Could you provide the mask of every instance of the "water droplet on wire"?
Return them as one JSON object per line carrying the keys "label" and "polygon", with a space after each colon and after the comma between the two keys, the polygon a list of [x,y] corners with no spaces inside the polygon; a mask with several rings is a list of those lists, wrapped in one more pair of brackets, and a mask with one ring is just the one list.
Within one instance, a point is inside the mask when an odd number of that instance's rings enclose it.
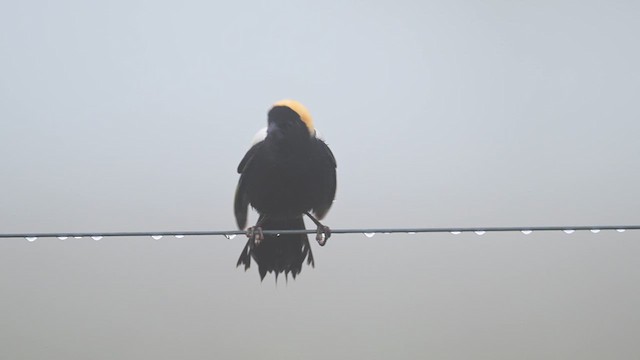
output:
{"label": "water droplet on wire", "polygon": [[65,240],[69,238],[66,236],[58,236],[60,237],[56,237],[60,240]]}
{"label": "water droplet on wire", "polygon": [[30,242],[34,242],[33,241],[37,240],[37,237],[26,237],[25,239]]}
{"label": "water droplet on wire", "polygon": [[74,239],[80,239],[83,237],[81,236],[74,236]]}
{"label": "water droplet on wire", "polygon": [[228,239],[230,240],[236,237],[236,234],[225,234],[224,236]]}
{"label": "water droplet on wire", "polygon": [[478,230],[473,232],[476,234],[479,235],[484,235],[486,232],[482,230]]}
{"label": "water droplet on wire", "polygon": [[95,236],[91,236],[91,237],[93,240],[98,241],[102,239],[104,237],[102,236],[97,235]]}
{"label": "water droplet on wire", "polygon": [[417,233],[412,231],[410,232],[409,232],[406,234],[414,235]]}
{"label": "water droplet on wire", "polygon": [[179,235],[175,235],[175,239],[176,238],[180,239],[185,237],[185,235],[177,234]]}
{"label": "water droplet on wire", "polygon": [[622,233],[626,231],[626,229],[616,229],[617,232]]}
{"label": "water droplet on wire", "polygon": [[368,238],[373,238],[371,237],[375,236],[376,233],[374,232],[365,232],[364,235]]}
{"label": "water droplet on wire", "polygon": [[159,240],[164,236],[160,235],[151,235],[151,237],[155,240]]}
{"label": "water droplet on wire", "polygon": [[571,234],[575,232],[575,230],[573,229],[566,229],[562,231],[565,232],[567,234]]}
{"label": "water droplet on wire", "polygon": [[602,230],[598,229],[591,229],[590,231],[595,234],[600,232]]}
{"label": "water droplet on wire", "polygon": [[524,235],[528,235],[532,233],[534,231],[530,230],[521,230],[521,231]]}
{"label": "water droplet on wire", "polygon": [[454,235],[462,234],[461,233],[461,231],[451,231],[450,233]]}

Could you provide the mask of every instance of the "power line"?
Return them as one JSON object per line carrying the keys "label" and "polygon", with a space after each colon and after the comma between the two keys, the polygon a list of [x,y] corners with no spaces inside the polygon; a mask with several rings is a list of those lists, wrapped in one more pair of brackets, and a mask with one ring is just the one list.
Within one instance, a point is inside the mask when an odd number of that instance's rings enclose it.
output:
{"label": "power line", "polygon": [[[520,232],[526,235],[536,232],[562,231],[568,234],[578,231],[588,231],[595,233],[606,230],[613,230],[617,232],[623,232],[627,230],[640,230],[640,225],[602,225],[598,226],[541,226],[519,227],[458,227],[436,228],[371,228],[331,229],[331,234],[363,234],[370,238],[379,233],[383,234],[402,233],[408,234],[427,233],[450,233],[455,235],[463,233],[474,233],[478,235],[482,235],[488,232]],[[41,238],[57,238],[64,240],[71,238],[91,238],[99,240],[105,237],[151,237],[155,239],[159,239],[165,236],[173,236],[177,238],[182,238],[186,236],[224,236],[230,239],[238,235],[242,235],[247,232],[240,230],[230,230],[226,231],[216,230],[208,231],[166,231],[118,232],[67,232],[45,233],[0,233],[0,238],[24,238],[31,241]],[[264,235],[291,234],[316,234],[316,229],[296,230],[263,230]]]}

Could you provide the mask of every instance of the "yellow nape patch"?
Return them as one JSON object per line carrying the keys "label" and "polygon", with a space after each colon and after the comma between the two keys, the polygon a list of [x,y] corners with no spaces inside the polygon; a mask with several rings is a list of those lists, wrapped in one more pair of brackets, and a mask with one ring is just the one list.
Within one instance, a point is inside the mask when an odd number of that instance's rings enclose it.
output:
{"label": "yellow nape patch", "polygon": [[311,135],[315,135],[315,130],[312,118],[309,111],[304,105],[299,102],[295,100],[289,99],[285,99],[277,102],[273,104],[273,107],[280,106],[285,106],[289,108],[298,114],[303,122],[305,123]]}

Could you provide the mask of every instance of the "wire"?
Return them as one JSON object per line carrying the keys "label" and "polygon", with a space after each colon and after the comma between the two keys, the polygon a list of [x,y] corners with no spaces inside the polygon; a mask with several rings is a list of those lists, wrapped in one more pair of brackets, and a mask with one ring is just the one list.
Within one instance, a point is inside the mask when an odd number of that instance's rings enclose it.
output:
{"label": "wire", "polygon": [[[331,234],[352,234],[359,233],[371,237],[378,233],[386,234],[397,233],[413,234],[418,233],[446,233],[457,234],[473,232],[479,235],[489,232],[521,232],[526,235],[533,232],[548,231],[562,231],[568,234],[578,231],[589,231],[596,233],[605,230],[614,230],[618,232],[623,232],[627,230],[640,230],[640,225],[604,225],[600,226],[541,226],[519,227],[461,227],[439,228],[367,228],[345,229],[332,229]],[[88,237],[99,240],[105,237],[151,237],[155,239],[159,239],[164,236],[172,236],[179,238],[186,236],[213,236],[218,235],[230,238],[247,232],[240,230],[230,230],[226,231],[214,230],[212,231],[171,231],[141,232],[68,232],[46,233],[0,233],[0,238],[25,238],[31,242],[39,238],[58,238],[62,240],[69,238],[79,238]],[[315,234],[316,230],[312,229],[290,230],[263,230],[264,235],[291,234]]]}

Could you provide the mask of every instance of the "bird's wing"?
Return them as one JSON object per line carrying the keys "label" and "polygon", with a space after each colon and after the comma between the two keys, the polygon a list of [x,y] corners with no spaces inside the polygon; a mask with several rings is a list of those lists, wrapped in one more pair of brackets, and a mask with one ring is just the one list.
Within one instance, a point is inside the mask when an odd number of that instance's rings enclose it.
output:
{"label": "bird's wing", "polygon": [[244,172],[251,164],[251,161],[264,142],[258,142],[249,149],[239,164],[237,170],[241,175],[236,189],[234,203],[234,212],[237,224],[240,229],[244,229],[246,225],[249,201],[248,195],[245,188],[246,176]]}
{"label": "bird's wing", "polygon": [[313,212],[318,219],[322,219],[326,215],[332,204],[335,197],[336,189],[336,161],[334,155],[324,141],[316,138],[315,147],[316,145],[317,167],[316,180],[319,187],[315,190],[317,195],[317,201],[313,208]]}
{"label": "bird's wing", "polygon": [[238,166],[237,171],[240,174],[242,174],[251,161],[255,155],[258,150],[262,147],[264,143],[263,141],[258,141],[260,142],[255,143],[247,152],[241,161]]}

